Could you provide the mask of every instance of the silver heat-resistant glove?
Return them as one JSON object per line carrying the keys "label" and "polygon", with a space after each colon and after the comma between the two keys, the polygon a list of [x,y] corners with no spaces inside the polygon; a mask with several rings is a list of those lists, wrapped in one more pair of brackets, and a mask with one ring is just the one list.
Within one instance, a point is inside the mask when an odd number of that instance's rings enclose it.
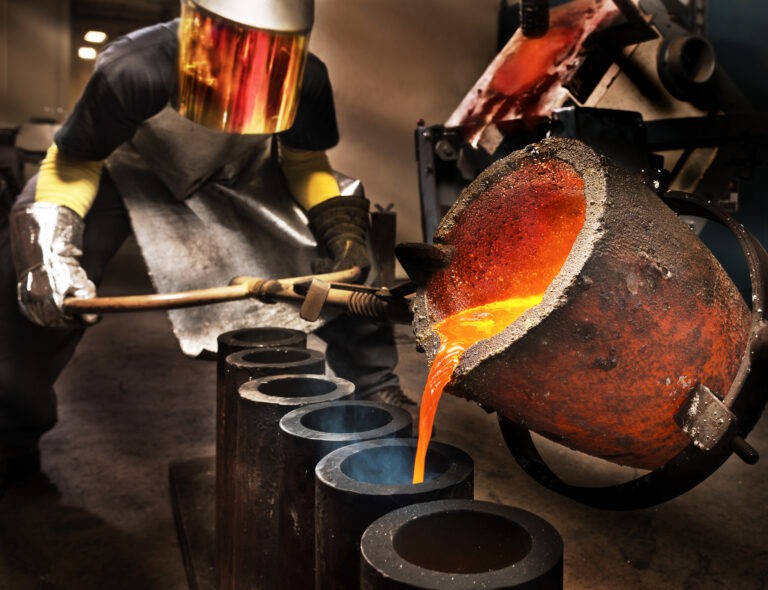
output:
{"label": "silver heat-resistant glove", "polygon": [[94,297],[96,293],[95,286],[88,278],[79,261],[82,251],[84,221],[80,216],[66,207],[51,203],[36,202],[12,213],[10,217],[10,235],[14,266],[16,271],[18,303],[23,314],[31,321],[43,327],[69,327],[93,324],[100,319],[95,315],[69,316],[64,313],[63,302],[66,297]]}

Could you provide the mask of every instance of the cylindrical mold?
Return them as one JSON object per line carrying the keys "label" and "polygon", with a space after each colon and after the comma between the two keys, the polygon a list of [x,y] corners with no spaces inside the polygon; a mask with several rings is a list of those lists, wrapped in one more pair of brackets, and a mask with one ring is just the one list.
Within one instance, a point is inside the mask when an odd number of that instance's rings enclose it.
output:
{"label": "cylindrical mold", "polygon": [[445,443],[431,442],[426,457],[424,484],[411,484],[416,447],[416,439],[384,439],[353,444],[333,451],[320,460],[316,468],[315,513],[315,590],[346,590],[359,585],[360,559],[360,540],[363,532],[374,520],[393,510],[410,504],[442,499],[471,499],[473,495],[473,460],[463,451]]}
{"label": "cylindrical mold", "polygon": [[[216,409],[216,477],[215,562],[216,570],[222,572],[228,569],[226,562],[228,553],[227,542],[231,535],[225,529],[221,512],[224,508],[223,495],[224,476],[225,436],[227,429],[227,415],[225,405],[225,385],[226,357],[233,353],[252,348],[279,347],[306,348],[307,334],[298,330],[275,327],[253,327],[234,330],[220,334],[217,339]],[[235,401],[234,396],[230,396],[230,405]],[[234,389],[241,384],[235,382]],[[221,588],[226,588],[220,581]]]}
{"label": "cylindrical mold", "polygon": [[286,590],[304,590],[314,586],[314,469],[320,459],[333,450],[356,442],[391,437],[411,437],[412,417],[403,409],[386,403],[357,400],[314,404],[291,411],[280,420],[280,438],[279,457],[280,467],[279,539],[281,566],[280,587]]}
{"label": "cylindrical mold", "polygon": [[513,421],[574,449],[618,463],[648,469],[659,468],[691,443],[674,418],[699,382],[722,396],[726,395],[740,367],[750,329],[750,312],[733,283],[709,250],[650,188],[582,143],[568,139],[551,138],[514,153],[490,166],[465,190],[437,228],[433,242],[452,255],[419,292],[414,303],[415,333],[432,362],[440,346],[437,326],[446,319],[483,306],[539,299],[493,337],[479,337],[462,353],[446,391],[477,401]]}
{"label": "cylindrical mold", "polygon": [[323,374],[325,370],[325,360],[322,352],[303,348],[273,347],[249,348],[232,353],[225,358],[224,365],[221,404],[217,399],[217,415],[216,486],[216,557],[221,590],[232,589],[231,545],[232,531],[232,512],[230,508],[233,497],[233,490],[237,420],[237,392],[240,385],[249,380],[269,375],[295,373],[310,373]]}
{"label": "cylindrical mold", "polygon": [[563,590],[563,542],[555,528],[537,515],[514,507],[470,500],[445,500],[412,505],[391,512],[372,523],[363,534],[361,544],[361,590],[404,590],[408,589],[455,590]]}
{"label": "cylindrical mold", "polygon": [[311,404],[349,399],[354,395],[354,384],[341,378],[309,374],[267,376],[245,383],[239,389],[237,417],[237,437],[233,487],[234,495],[232,515],[233,519],[232,576],[237,590],[266,589],[277,589],[279,576],[278,535],[279,496],[278,482],[280,467],[278,453],[280,434],[279,421],[289,411]]}

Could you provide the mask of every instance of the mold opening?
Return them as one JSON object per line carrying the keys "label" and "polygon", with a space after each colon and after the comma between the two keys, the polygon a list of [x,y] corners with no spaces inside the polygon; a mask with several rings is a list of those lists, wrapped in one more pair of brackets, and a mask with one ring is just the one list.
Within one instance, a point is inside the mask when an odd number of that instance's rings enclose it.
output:
{"label": "mold opening", "polygon": [[[352,479],[366,483],[380,485],[404,485],[412,483],[415,448],[411,446],[384,446],[362,449],[343,460],[340,467],[342,472]],[[429,449],[426,456],[424,481],[432,480],[447,472],[450,466],[449,460],[442,454]]]}
{"label": "mold opening", "polygon": [[262,394],[279,397],[308,397],[324,395],[329,393],[337,389],[335,383],[320,378],[302,377],[287,377],[279,379],[273,379],[260,384],[257,389]]}
{"label": "mold opening", "polygon": [[294,335],[291,333],[279,328],[252,328],[239,331],[236,336],[239,341],[257,344],[257,343],[280,342],[284,341]]}
{"label": "mold opening", "polygon": [[267,348],[250,351],[242,357],[245,362],[257,364],[285,364],[303,361],[309,359],[311,355],[309,351],[292,349],[272,349]]}
{"label": "mold opening", "polygon": [[364,432],[380,428],[392,422],[392,415],[386,409],[368,406],[340,404],[310,411],[301,418],[301,424],[305,427],[319,432],[332,433],[347,433]]}
{"label": "mold opening", "polygon": [[405,560],[419,567],[438,572],[475,574],[495,571],[511,566],[524,558],[532,549],[532,539],[529,533],[518,523],[498,515],[468,510],[459,510],[426,515],[405,523],[394,535],[393,544],[395,551]]}

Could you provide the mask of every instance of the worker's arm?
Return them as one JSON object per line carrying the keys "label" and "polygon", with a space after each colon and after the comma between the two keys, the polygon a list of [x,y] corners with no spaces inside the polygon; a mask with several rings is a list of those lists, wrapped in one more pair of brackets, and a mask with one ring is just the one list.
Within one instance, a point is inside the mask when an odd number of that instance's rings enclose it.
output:
{"label": "worker's arm", "polygon": [[95,199],[98,189],[103,161],[81,161],[68,158],[59,152],[58,148],[55,143],[48,150],[46,156],[41,164],[38,176],[35,194],[35,202],[51,203],[69,208],[84,219]]}
{"label": "worker's arm", "polygon": [[324,201],[339,196],[340,190],[330,165],[326,152],[321,150],[317,151],[295,149],[278,142],[278,161],[287,181],[290,191],[297,202],[307,211]]}
{"label": "worker's arm", "polygon": [[10,217],[10,236],[18,284],[17,290],[20,309],[28,319],[42,326],[59,327],[91,323],[98,318],[91,316],[69,317],[62,311],[65,297],[94,297],[96,290],[80,264],[85,226],[83,220],[95,199],[105,158],[132,136],[141,123],[164,108],[171,96],[176,77],[176,38],[174,22],[151,27],[116,40],[101,53],[93,73],[75,107],[56,135],[55,142],[48,151],[37,178],[33,203],[15,208]]}
{"label": "worker's arm", "polygon": [[371,266],[367,250],[368,220],[369,202],[363,197],[339,195],[339,187],[324,151],[297,150],[279,143],[279,162],[294,198],[307,212],[311,229],[324,253],[313,264],[313,272],[329,272],[359,266],[365,271]]}

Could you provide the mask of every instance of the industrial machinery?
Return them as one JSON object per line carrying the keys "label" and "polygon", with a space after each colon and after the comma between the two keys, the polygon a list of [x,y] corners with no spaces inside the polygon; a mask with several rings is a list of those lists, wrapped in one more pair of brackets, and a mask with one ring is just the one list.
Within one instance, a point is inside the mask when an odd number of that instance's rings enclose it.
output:
{"label": "industrial machinery", "polygon": [[[749,464],[759,457],[744,439],[765,406],[763,315],[768,258],[758,241],[727,213],[739,207],[739,181],[750,176],[755,140],[766,134],[766,116],[753,110],[718,63],[711,43],[701,34],[702,6],[694,1],[688,8],[673,0],[573,0],[548,11],[534,0],[522,3],[522,24],[444,125],[421,126],[415,131],[424,240],[435,244],[400,245],[398,257],[419,289],[414,323],[418,337],[432,359],[437,346],[433,325],[459,308],[509,295],[510,267],[523,272],[531,247],[511,247],[520,231],[533,240],[536,257],[546,250],[535,242],[556,239],[545,227],[525,228],[525,197],[547,201],[549,189],[524,169],[565,163],[564,175],[574,174],[587,198],[587,219],[560,273],[543,281],[549,297],[501,335],[466,350],[448,389],[499,412],[502,431],[515,460],[540,483],[581,502],[603,508],[630,509],[661,503],[697,485],[735,452]],[[622,485],[586,489],[565,483],[547,465],[531,441],[529,428],[574,448],[621,463],[650,469],[646,475]],[[702,247],[669,226],[681,223],[650,192],[654,192],[697,231],[708,221],[722,224],[734,234],[747,262],[751,283],[751,314],[723,272],[686,259]],[[687,311],[658,307],[636,298],[646,286],[657,295],[673,282],[669,265],[659,262],[667,250],[683,273],[693,272],[690,293],[675,296]],[[710,350],[661,384],[652,383],[660,364],[675,363],[701,345],[709,328],[730,343],[729,362],[711,367],[721,353]],[[722,317],[700,308],[702,293],[726,299],[742,310]],[[631,303],[648,311],[647,334],[655,345],[624,340],[641,332],[634,312],[613,307]],[[664,428],[655,419],[648,400],[663,390],[668,398]],[[686,322],[697,327],[680,341],[661,325],[670,320],[683,334]],[[654,457],[655,441],[668,435],[675,448]],[[558,191],[566,185],[553,170],[543,170]],[[530,148],[543,138],[573,138],[590,147],[552,140]],[[481,241],[496,229],[501,236],[490,249]],[[498,190],[507,190],[515,205],[493,199]],[[574,397],[551,403],[560,386]],[[594,302],[577,301],[579,288],[591,292]],[[621,259],[625,269],[605,262],[606,256]],[[587,238],[602,246],[581,251]],[[607,245],[611,235],[629,249]],[[637,372],[631,376],[615,368],[622,365]],[[609,208],[598,213],[593,208],[602,201]],[[729,316],[715,329],[711,322]],[[618,168],[599,158],[606,155]],[[592,350],[586,354],[575,341]]]}

